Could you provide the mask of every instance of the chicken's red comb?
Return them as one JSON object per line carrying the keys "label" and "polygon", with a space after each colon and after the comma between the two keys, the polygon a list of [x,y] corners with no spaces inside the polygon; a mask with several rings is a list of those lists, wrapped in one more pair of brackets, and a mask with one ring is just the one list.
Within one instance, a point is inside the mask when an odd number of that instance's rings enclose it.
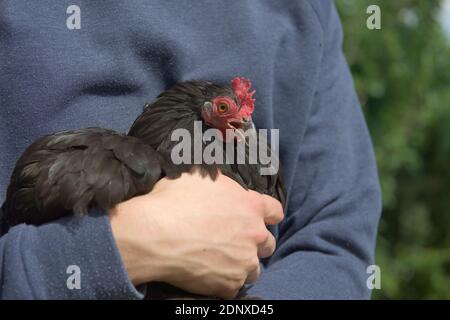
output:
{"label": "chicken's red comb", "polygon": [[232,89],[239,100],[241,105],[241,110],[240,112],[246,116],[250,116],[253,112],[255,99],[252,98],[256,90],[250,92],[251,88],[251,84],[249,80],[243,77],[235,77],[231,82]]}

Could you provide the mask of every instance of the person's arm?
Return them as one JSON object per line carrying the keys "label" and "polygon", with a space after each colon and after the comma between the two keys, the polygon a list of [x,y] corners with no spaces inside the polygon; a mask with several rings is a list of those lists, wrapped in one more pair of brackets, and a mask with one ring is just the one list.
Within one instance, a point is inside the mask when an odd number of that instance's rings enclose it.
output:
{"label": "person's arm", "polygon": [[[0,299],[142,299],[143,295],[137,291],[129,279],[121,260],[112,235],[108,217],[105,213],[92,211],[87,217],[74,217],[66,218],[40,226],[18,225],[0,238]],[[75,277],[79,270],[79,290]]]}
{"label": "person's arm", "polygon": [[151,281],[165,282],[190,292],[208,296],[224,298],[234,298],[244,284],[256,281],[259,275],[259,257],[269,257],[275,249],[275,239],[265,226],[280,223],[283,217],[282,206],[275,198],[249,190],[245,190],[235,181],[219,173],[215,181],[208,177],[202,177],[199,171],[191,174],[184,173],[177,179],[161,179],[149,194],[133,198],[118,205],[111,213],[111,226],[129,276],[135,285]]}
{"label": "person's arm", "polygon": [[[0,240],[0,299],[138,299],[144,297],[133,287],[152,281],[163,281],[194,293],[229,298],[233,298],[245,282],[254,282],[259,276],[259,257],[271,256],[275,248],[275,239],[267,230],[265,224],[277,224],[283,217],[281,204],[273,198],[243,189],[239,184],[222,174],[214,181],[197,173],[185,174],[176,180],[161,179],[149,194],[133,198],[120,204],[108,213],[96,209],[86,217],[69,217],[37,227],[22,225],[12,228]],[[74,270],[80,271],[80,289],[71,289],[66,285],[75,283]],[[230,212],[230,203],[235,204]]]}
{"label": "person's arm", "polygon": [[351,75],[341,49],[342,41],[342,30],[336,10],[331,1],[309,1],[314,7],[323,27],[323,50],[320,74],[314,101],[309,112],[307,128],[301,144],[293,185],[290,189],[288,212],[279,229],[278,247],[269,261],[258,282],[249,290],[249,294],[273,299],[364,299],[370,297],[370,291],[366,286],[367,275],[366,270],[367,266],[373,263],[376,232],[381,210],[380,191],[373,151],[368,132],[354,88]]}

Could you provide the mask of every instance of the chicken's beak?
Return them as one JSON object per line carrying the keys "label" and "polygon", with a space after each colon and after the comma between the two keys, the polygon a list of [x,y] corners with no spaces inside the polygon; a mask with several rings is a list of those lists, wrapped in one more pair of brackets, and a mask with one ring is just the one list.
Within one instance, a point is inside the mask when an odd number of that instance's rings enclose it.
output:
{"label": "chicken's beak", "polygon": [[254,125],[251,117],[246,117],[236,120],[232,120],[228,122],[229,126],[234,129],[244,131],[244,132],[250,129],[254,129]]}
{"label": "chicken's beak", "polygon": [[249,118],[243,118],[241,122],[242,122],[242,129],[245,131],[252,129],[255,129],[253,122],[251,117],[247,117]]}
{"label": "chicken's beak", "polygon": [[246,137],[251,137],[249,136],[255,137],[256,135],[256,130],[253,122],[251,118],[252,117],[246,117],[237,121],[233,121],[229,122],[229,124],[230,128],[234,129],[239,141],[244,142],[246,141]]}

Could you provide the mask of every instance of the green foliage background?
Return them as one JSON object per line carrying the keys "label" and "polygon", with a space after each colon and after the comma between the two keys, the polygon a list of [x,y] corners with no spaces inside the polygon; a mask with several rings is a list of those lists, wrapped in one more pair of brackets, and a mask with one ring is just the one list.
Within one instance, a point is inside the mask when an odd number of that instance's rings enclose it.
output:
{"label": "green foliage background", "polygon": [[[376,262],[381,268],[382,290],[374,290],[373,299],[430,299],[437,298],[450,299],[450,39],[446,38],[437,18],[442,2],[437,0],[336,0],[345,32],[344,51],[352,70],[357,90],[374,142],[383,194],[384,209],[379,229],[376,257]],[[381,30],[370,30],[366,28],[367,6],[375,4],[381,8]]]}

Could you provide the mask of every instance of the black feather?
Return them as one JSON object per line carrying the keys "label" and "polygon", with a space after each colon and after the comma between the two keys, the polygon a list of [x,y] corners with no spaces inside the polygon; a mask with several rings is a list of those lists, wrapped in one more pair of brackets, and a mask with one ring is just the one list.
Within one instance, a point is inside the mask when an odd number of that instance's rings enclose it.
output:
{"label": "black feather", "polygon": [[[200,169],[200,173],[215,179],[219,171],[238,182],[242,187],[276,197],[285,206],[286,193],[281,173],[265,176],[260,174],[261,164],[192,164],[174,165],[171,160],[171,150],[177,142],[171,141],[171,134],[175,129],[184,128],[193,134],[193,123],[202,119],[200,109],[204,102],[218,96],[224,95],[237,99],[230,87],[197,80],[181,83],[159,95],[154,103],[145,105],[143,112],[134,122],[127,135],[100,128],[90,128],[58,132],[38,139],[28,147],[16,163],[7,191],[7,197],[1,208],[0,215],[0,233],[5,233],[11,227],[19,223],[40,224],[71,214],[83,214],[93,207],[109,209],[121,202],[136,196],[150,192],[156,182],[164,177],[173,179],[196,168]],[[247,149],[245,156],[248,161],[249,154]],[[259,144],[268,144],[260,139]],[[203,130],[209,129],[205,124]]]}
{"label": "black feather", "polygon": [[139,139],[112,131],[99,128],[89,128],[77,130],[60,132],[42,137],[29,146],[18,161],[12,175],[3,209],[2,224],[4,233],[13,225],[20,223],[41,224],[72,213],[84,214],[91,207],[98,206],[105,209],[112,208],[117,204],[132,197],[149,192],[155,183],[161,176],[160,158],[152,148]]}

